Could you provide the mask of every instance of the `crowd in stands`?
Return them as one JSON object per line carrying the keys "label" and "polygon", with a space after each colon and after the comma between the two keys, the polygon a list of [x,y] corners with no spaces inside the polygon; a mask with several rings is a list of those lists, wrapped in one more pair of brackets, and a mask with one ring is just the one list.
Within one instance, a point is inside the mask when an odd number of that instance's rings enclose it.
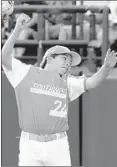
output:
{"label": "crowd in stands", "polygon": [[[73,14],[69,13],[61,13],[59,12],[55,14],[50,13],[46,13],[42,14],[34,13],[28,14],[31,18],[30,22],[28,23],[26,28],[21,32],[18,38],[18,39],[23,40],[28,39],[41,40],[39,36],[38,30],[37,25],[38,27],[38,19],[39,15],[43,17],[44,20],[45,18],[45,29],[47,30],[45,35],[46,39],[50,39],[67,40],[72,39],[72,18]],[[81,69],[82,67],[84,73],[88,74],[89,73],[95,72],[96,68],[95,63],[95,56],[90,56],[95,54],[99,54],[98,57],[101,54],[100,49],[102,45],[102,38],[103,32],[102,23],[103,19],[102,14],[95,14],[96,24],[95,26],[96,30],[96,34],[95,41],[93,41],[92,46],[96,48],[95,50],[89,50],[88,56],[89,58],[87,62],[87,60],[82,63],[79,69],[73,69],[75,74],[78,75],[78,72],[82,70]],[[116,1],[84,1],[83,4],[88,6],[91,5],[98,6],[98,5],[102,6],[106,5],[110,8],[109,21],[109,43],[112,48],[117,51],[117,5]],[[9,21],[2,29],[2,39],[7,39],[11,33],[14,27],[17,18],[19,14],[14,13],[9,17]],[[28,5],[39,5],[43,4],[48,5],[72,5],[72,1],[56,1],[58,0],[50,1],[31,1],[25,0],[25,2],[16,5],[30,6]],[[83,30],[84,34],[83,39],[90,41],[90,36],[89,32],[90,30],[90,26],[91,12],[87,11],[84,15],[83,13],[83,25],[84,29]],[[26,48],[25,48],[18,47],[13,49],[13,56],[17,57],[21,57],[26,54]],[[81,16],[78,12],[76,15],[76,39],[80,39],[80,16]],[[35,50],[34,52],[34,47],[30,49],[33,50],[33,53],[36,57],[37,52]],[[81,1],[77,1],[75,5],[80,5]],[[29,55],[30,51],[28,51]]]}

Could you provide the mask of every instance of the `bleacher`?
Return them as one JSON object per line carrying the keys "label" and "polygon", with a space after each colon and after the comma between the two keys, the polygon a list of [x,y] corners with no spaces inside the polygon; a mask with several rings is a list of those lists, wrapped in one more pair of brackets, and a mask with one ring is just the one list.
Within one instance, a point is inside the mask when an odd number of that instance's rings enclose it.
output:
{"label": "bleacher", "polygon": [[[108,48],[108,20],[109,8],[106,6],[98,6],[100,7],[95,6],[91,6],[83,5],[83,0],[79,6],[76,6],[76,1],[72,1],[72,5],[53,5],[46,3],[51,1],[52,0],[47,1],[43,1],[37,0],[38,1],[33,0],[33,4],[31,4],[28,6],[23,5],[23,1],[20,3],[15,4],[15,8],[14,13],[21,13],[23,12],[27,14],[36,13],[38,13],[38,18],[37,31],[38,37],[37,39],[17,40],[15,47],[25,47],[27,48],[25,54],[18,58],[27,63],[29,62],[35,63],[37,60],[39,65],[41,61],[45,51],[46,50],[50,47],[54,45],[62,45],[66,46],[72,50],[79,52],[82,57],[82,60],[90,59],[88,58],[90,57],[86,56],[88,48],[92,48],[96,50],[97,53],[99,53],[99,56],[94,56],[96,60],[96,66],[101,65],[102,65],[106,52]],[[48,22],[52,22],[51,21],[48,16],[49,15],[57,14],[61,14],[62,13],[68,13],[72,14],[72,17],[71,22],[68,23],[71,24],[72,28],[72,39],[69,40],[51,39],[48,38]],[[96,41],[96,29],[95,14],[97,13],[101,13],[99,14],[103,16],[103,24],[102,22],[103,32],[102,40],[103,42],[101,47],[102,48],[98,48],[95,44],[93,47],[92,41]],[[84,24],[83,23],[83,15],[90,10],[90,23],[89,40],[84,40],[84,35],[83,28]],[[76,39],[76,25],[77,27],[76,18],[76,14],[79,13],[80,17],[80,21],[79,25],[80,29],[80,39]],[[4,44],[6,40],[2,40],[2,44]],[[26,3],[29,1],[25,1]],[[66,24],[65,22],[62,24]],[[46,15],[47,12],[48,15]]]}

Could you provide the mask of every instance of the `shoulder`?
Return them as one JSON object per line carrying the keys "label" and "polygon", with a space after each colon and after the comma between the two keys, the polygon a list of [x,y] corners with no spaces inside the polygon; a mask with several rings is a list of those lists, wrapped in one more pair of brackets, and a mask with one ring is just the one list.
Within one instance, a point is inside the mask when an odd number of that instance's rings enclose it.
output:
{"label": "shoulder", "polygon": [[27,65],[28,64],[23,63],[17,59],[16,58],[12,58],[12,69],[10,70],[3,66],[2,65],[5,74],[7,77],[9,81],[14,88],[18,85],[19,85],[19,84],[24,78],[27,74],[32,66],[31,64]]}
{"label": "shoulder", "polygon": [[77,98],[86,91],[85,86],[86,88],[85,84],[86,78],[83,74],[83,76],[74,77],[76,76],[69,75],[67,79],[68,88],[69,92],[69,96],[71,101],[75,100]]}
{"label": "shoulder", "polygon": [[72,75],[68,75],[67,79],[68,83],[69,85],[69,83],[72,84],[73,83],[74,85],[74,82],[78,82],[86,80],[86,76],[84,75],[80,76],[76,76],[78,77]]}

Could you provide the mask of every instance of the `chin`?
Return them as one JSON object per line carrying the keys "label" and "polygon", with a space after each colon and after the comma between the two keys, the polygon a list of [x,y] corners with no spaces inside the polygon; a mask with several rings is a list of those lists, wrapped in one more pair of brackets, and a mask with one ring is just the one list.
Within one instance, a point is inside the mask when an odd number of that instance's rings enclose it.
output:
{"label": "chin", "polygon": [[61,77],[67,73],[59,73],[59,74]]}
{"label": "chin", "polygon": [[59,71],[59,75],[62,76],[66,74],[68,70],[66,70],[68,69],[64,70],[63,69]]}

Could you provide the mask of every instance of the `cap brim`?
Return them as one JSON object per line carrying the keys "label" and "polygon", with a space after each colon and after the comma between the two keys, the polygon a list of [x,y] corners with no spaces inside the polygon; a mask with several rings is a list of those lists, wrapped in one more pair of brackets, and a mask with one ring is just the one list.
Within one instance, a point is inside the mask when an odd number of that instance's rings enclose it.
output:
{"label": "cap brim", "polygon": [[81,56],[76,52],[71,51],[70,53],[72,57],[72,61],[71,66],[78,66],[76,65],[80,64],[81,60]]}

